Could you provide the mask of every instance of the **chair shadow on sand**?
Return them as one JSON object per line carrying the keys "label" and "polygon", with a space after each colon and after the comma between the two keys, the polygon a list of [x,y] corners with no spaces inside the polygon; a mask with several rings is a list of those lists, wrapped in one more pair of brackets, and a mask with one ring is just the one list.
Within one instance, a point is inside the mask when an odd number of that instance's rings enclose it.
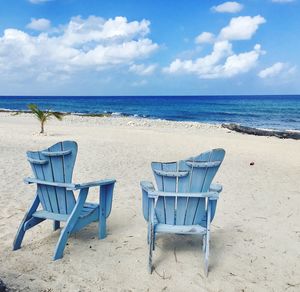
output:
{"label": "chair shadow on sand", "polygon": [[[166,267],[170,264],[179,263],[190,264],[189,259],[193,259],[192,261],[199,265],[203,262],[202,252],[203,246],[203,242],[202,237],[195,235],[184,236],[178,235],[169,234],[165,234],[157,237],[156,248],[159,252],[157,252],[153,261],[154,269],[159,269],[160,264],[162,264]],[[223,234],[216,229],[212,228],[213,230],[211,238],[211,243],[210,248],[211,252],[210,269],[212,270],[219,265],[219,263],[222,259],[224,252],[224,245]],[[194,260],[196,256],[196,261]]]}

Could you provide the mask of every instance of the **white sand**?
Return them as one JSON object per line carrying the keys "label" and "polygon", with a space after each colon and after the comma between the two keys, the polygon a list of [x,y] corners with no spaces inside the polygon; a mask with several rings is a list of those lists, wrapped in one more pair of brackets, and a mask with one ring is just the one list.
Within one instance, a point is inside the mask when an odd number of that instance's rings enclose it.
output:
{"label": "white sand", "polygon": [[[144,120],[129,118],[93,118],[69,116],[62,122],[53,120],[46,124],[47,136],[37,135],[39,125],[29,113],[13,116],[8,113],[0,113],[0,211],[0,278],[14,289],[25,291],[286,291],[300,291],[300,141],[251,136],[233,133],[219,127],[199,124]],[[12,243],[19,224],[34,195],[35,187],[23,184],[23,178],[32,174],[25,156],[26,150],[40,150],[62,140],[76,140],[80,146],[74,173],[74,182],[82,182],[113,177],[117,178],[112,212],[108,220],[108,237],[103,240],[97,240],[97,223],[91,225],[70,238],[62,260],[52,261],[53,251],[59,236],[59,231],[53,232],[51,221],[43,223],[26,232],[22,248],[15,252],[11,251]],[[140,180],[153,180],[150,165],[150,161],[174,161],[198,154],[206,150],[223,146],[227,153],[215,181],[224,185],[212,229],[210,265],[209,278],[204,278],[203,267],[202,239],[189,236],[166,236],[158,238],[154,258],[155,272],[150,276],[147,271],[146,221],[142,218]],[[88,200],[97,201],[97,190],[93,189]],[[256,162],[254,166],[248,165],[252,161]]]}

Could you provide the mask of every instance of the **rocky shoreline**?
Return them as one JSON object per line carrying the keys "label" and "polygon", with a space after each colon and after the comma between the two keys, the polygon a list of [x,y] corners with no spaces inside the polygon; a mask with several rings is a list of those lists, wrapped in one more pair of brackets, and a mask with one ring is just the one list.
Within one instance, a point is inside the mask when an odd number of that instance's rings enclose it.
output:
{"label": "rocky shoreline", "polygon": [[285,130],[281,131],[274,130],[264,129],[253,128],[230,123],[232,124],[222,124],[222,127],[234,131],[245,134],[260,136],[264,136],[268,137],[273,136],[282,139],[291,139],[300,140],[300,131],[290,131]]}

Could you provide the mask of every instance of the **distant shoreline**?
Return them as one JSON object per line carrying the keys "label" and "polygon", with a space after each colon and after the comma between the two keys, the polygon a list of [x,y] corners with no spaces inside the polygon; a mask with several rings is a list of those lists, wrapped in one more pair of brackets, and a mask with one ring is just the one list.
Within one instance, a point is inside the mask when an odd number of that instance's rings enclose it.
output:
{"label": "distant shoreline", "polygon": [[[228,130],[237,132],[243,134],[268,137],[273,136],[282,139],[289,139],[300,140],[300,131],[294,130],[284,130],[280,131],[272,129],[260,128],[246,127],[242,125],[235,123],[207,123],[196,121],[177,121],[164,119],[143,117],[137,116],[129,116],[115,115],[112,113],[101,113],[97,114],[87,113],[60,112],[58,112],[66,116],[74,116],[87,117],[104,118],[102,117],[111,118],[130,118],[138,120],[163,121],[174,123],[191,123],[201,125],[207,125],[216,126],[228,129]],[[24,114],[31,114],[30,110],[12,110],[0,109],[0,113],[9,113],[13,115]]]}

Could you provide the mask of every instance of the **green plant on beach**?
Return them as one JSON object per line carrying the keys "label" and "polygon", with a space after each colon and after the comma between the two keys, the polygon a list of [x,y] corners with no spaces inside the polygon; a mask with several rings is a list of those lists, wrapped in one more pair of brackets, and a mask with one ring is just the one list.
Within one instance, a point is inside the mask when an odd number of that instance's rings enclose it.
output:
{"label": "green plant on beach", "polygon": [[61,121],[63,118],[63,114],[58,112],[53,112],[48,110],[44,111],[38,108],[39,107],[35,104],[29,104],[28,107],[30,110],[40,122],[41,129],[40,134],[43,134],[44,132],[44,125],[48,119],[49,120],[52,117],[54,117]]}

